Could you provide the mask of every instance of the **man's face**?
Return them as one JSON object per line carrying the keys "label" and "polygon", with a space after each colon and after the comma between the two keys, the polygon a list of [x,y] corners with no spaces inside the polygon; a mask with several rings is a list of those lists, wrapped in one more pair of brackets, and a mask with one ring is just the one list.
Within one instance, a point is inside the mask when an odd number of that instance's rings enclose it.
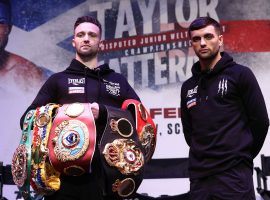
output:
{"label": "man's face", "polygon": [[199,58],[201,60],[209,60],[214,59],[219,52],[221,45],[222,47],[223,41],[223,36],[218,34],[214,27],[215,26],[210,25],[198,30],[191,31],[190,35],[191,37],[191,43],[194,50],[196,54]]}
{"label": "man's face", "polygon": [[8,40],[9,31],[10,29],[9,25],[5,24],[1,24],[0,22],[0,54],[3,50],[4,51],[5,48],[7,44]]}
{"label": "man's face", "polygon": [[88,22],[84,22],[84,23],[79,24],[74,31],[74,37],[72,43],[76,50],[76,53],[81,57],[93,57],[97,55],[100,45],[100,31],[99,27],[94,24]]}

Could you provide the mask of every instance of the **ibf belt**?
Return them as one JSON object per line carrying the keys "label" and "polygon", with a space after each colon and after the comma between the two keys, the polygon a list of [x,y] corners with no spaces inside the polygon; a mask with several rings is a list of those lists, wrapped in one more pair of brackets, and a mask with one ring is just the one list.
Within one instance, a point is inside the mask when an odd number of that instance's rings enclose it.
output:
{"label": "ibf belt", "polygon": [[128,110],[133,114],[136,121],[136,129],[141,143],[145,153],[145,161],[147,162],[151,159],[156,147],[156,137],[157,139],[156,132],[157,132],[155,124],[152,119],[148,112],[142,104],[142,103],[136,100],[130,99],[124,101],[122,105],[122,109],[127,110]]}
{"label": "ibf belt", "polygon": [[103,134],[99,145],[99,149],[101,154],[101,159],[104,171],[105,178],[106,182],[104,187],[105,191],[104,192],[110,195],[114,195],[118,197],[129,197],[136,191],[140,184],[142,180],[142,174],[144,166],[144,158],[143,149],[139,141],[138,136],[136,130],[134,121],[129,111],[127,111],[107,106],[107,120],[106,127]]}
{"label": "ibf belt", "polygon": [[96,131],[94,118],[92,113],[90,104],[86,103],[74,103],[72,104],[65,104],[58,109],[58,112],[53,122],[52,128],[50,133],[48,145],[49,151],[49,156],[51,163],[56,170],[63,174],[71,176],[79,176],[87,172],[91,172],[91,164],[95,149],[96,139]]}

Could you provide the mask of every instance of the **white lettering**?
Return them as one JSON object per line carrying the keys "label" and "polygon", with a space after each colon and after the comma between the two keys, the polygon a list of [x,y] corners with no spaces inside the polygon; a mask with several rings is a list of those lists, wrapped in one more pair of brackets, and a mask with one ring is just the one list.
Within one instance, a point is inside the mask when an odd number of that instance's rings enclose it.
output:
{"label": "white lettering", "polygon": [[149,72],[148,65],[148,60],[152,60],[153,58],[153,54],[144,54],[138,57],[140,59],[141,63],[142,79],[142,87],[147,87],[149,86],[148,82],[149,84],[148,70]]}
{"label": "white lettering", "polygon": [[112,7],[112,2],[107,2],[105,3],[95,4],[91,4],[89,7],[89,11],[92,12],[97,11],[97,18],[100,22],[103,30],[102,33],[101,38],[105,38],[105,10],[111,9]]}
{"label": "white lettering", "polygon": [[169,75],[169,81],[170,83],[174,83],[177,82],[177,76],[179,81],[184,81],[186,78],[184,73],[184,69],[185,65],[186,57],[185,53],[181,50],[180,49],[176,49],[174,50],[170,50],[169,53],[169,68],[170,66]]}
{"label": "white lettering", "polygon": [[85,78],[78,79],[74,79],[68,78],[68,84],[77,85],[81,84],[85,84]]}
{"label": "white lettering", "polygon": [[156,0],[151,0],[148,2],[148,6],[147,6],[145,1],[138,1],[138,4],[142,15],[143,21],[143,33],[146,34],[152,33],[153,31],[152,19],[156,2]]}
{"label": "white lettering", "polygon": [[116,70],[114,71],[120,73],[121,72],[120,67],[120,63],[119,58],[112,58],[114,59],[110,59],[108,63],[111,69]]}
{"label": "white lettering", "polygon": [[188,90],[187,95],[187,97],[191,97],[195,94],[197,93],[198,86],[195,87],[195,88]]}
{"label": "white lettering", "polygon": [[[218,0],[210,0],[212,1],[204,0],[199,0],[201,1],[197,1],[199,2],[199,6],[200,16],[205,16],[209,15],[210,16],[214,19],[218,21],[219,21],[219,19],[217,15],[216,8],[218,4]],[[209,2],[209,4],[206,3]]]}
{"label": "white lettering", "polygon": [[179,25],[185,28],[187,28],[191,22],[197,18],[198,10],[198,8],[197,1],[192,0],[188,0],[190,9],[189,10],[189,18],[186,20],[184,16],[183,8],[184,4],[184,0],[176,0],[175,11],[176,19]]}
{"label": "white lettering", "polygon": [[159,3],[160,7],[160,32],[174,30],[175,26],[174,27],[174,23],[168,23],[168,4],[167,0],[160,0],[160,5]]}
{"label": "white lettering", "polygon": [[[123,1],[119,1],[119,5],[117,22],[116,27],[115,34],[115,38],[120,38],[123,36],[123,32],[126,32],[126,30],[129,34],[129,36],[133,36],[137,34],[136,32],[134,18],[130,0],[121,0]],[[126,20],[126,25],[125,23]]]}
{"label": "white lettering", "polygon": [[166,58],[166,52],[159,52],[157,53],[154,54],[155,61],[154,59],[155,73],[155,83],[156,85],[160,85],[167,84],[168,80],[166,76],[162,75],[162,73],[165,73],[167,69],[167,63],[162,62],[163,59],[161,58]]}
{"label": "white lettering", "polygon": [[127,78],[129,81],[129,85],[130,83],[131,87],[134,87],[134,61],[135,57],[134,59],[135,56],[130,56],[132,57],[123,57],[121,60],[121,64],[126,64],[127,68]]}

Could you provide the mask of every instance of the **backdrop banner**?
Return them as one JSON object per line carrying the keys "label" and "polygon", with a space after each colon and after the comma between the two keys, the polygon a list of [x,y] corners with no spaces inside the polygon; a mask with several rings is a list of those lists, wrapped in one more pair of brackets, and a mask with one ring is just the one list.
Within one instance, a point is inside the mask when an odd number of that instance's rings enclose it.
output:
{"label": "backdrop banner", "polygon": [[[100,64],[106,62],[117,72],[122,73],[137,92],[145,106],[149,111],[158,129],[157,144],[153,159],[175,159],[188,157],[188,147],[183,136],[180,112],[180,92],[182,83],[191,76],[191,68],[197,58],[191,47],[187,32],[187,27],[196,17],[208,15],[221,23],[224,37],[224,50],[231,54],[237,62],[252,69],[261,87],[269,112],[270,108],[270,39],[270,0],[240,0],[236,1],[220,0],[78,0],[57,0],[52,1],[34,0],[11,0],[12,29],[7,43],[6,49],[14,59],[9,67],[0,62],[0,108],[1,112],[0,121],[1,132],[0,149],[0,160],[6,165],[11,163],[13,153],[20,142],[21,133],[19,122],[23,113],[33,100],[44,81],[53,73],[64,70],[69,65],[75,54],[71,43],[73,36],[73,25],[78,16],[89,15],[97,17],[101,23],[103,28],[102,37],[104,44],[99,57]],[[144,179],[138,191],[139,194],[147,194],[153,197],[164,195],[178,195],[189,191],[189,178],[174,178],[154,177],[152,173],[150,179]],[[18,192],[17,186],[4,186],[4,196],[8,199],[16,199]],[[270,138],[269,133],[260,154],[270,155]],[[255,161],[255,166],[260,166],[260,156],[256,156]],[[187,170],[184,169],[166,166],[166,170]],[[0,50],[4,45],[0,37]],[[254,175],[254,180],[256,188],[256,180]]]}

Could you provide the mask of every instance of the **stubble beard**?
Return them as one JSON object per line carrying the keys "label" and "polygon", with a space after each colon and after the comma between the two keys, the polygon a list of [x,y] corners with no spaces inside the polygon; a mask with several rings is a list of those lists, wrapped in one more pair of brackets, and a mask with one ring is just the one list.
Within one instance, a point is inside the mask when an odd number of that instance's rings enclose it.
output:
{"label": "stubble beard", "polygon": [[85,53],[78,51],[77,50],[77,55],[83,60],[90,60],[95,57],[97,56],[98,52],[99,51],[95,51],[83,52]]}
{"label": "stubble beard", "polygon": [[211,53],[205,56],[201,55],[198,53],[197,54],[197,55],[201,61],[207,62],[211,61],[215,59],[219,53],[220,48],[219,47],[216,51],[212,52],[209,52]]}

